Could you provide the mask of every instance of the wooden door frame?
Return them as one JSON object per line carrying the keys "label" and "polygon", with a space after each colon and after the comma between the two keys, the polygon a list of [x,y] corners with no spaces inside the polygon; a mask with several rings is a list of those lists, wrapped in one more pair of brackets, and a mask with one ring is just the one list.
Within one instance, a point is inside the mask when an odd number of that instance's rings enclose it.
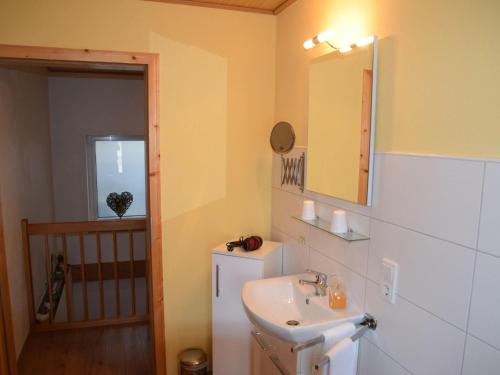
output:
{"label": "wooden door frame", "polygon": [[[148,167],[148,188],[149,228],[150,234],[149,239],[151,257],[148,267],[150,274],[149,302],[150,308],[152,339],[155,369],[156,375],[164,375],[166,371],[166,354],[163,289],[163,262],[161,224],[160,146],[159,103],[159,55],[151,53],[140,53],[59,48],[4,45],[0,45],[0,59],[8,59],[14,61],[29,61],[47,64],[54,64],[111,70],[115,69],[122,70],[128,68],[135,69],[142,66],[144,70],[146,86],[147,103]],[[5,256],[5,251],[2,234],[3,227],[0,219],[0,286],[3,291],[8,291],[8,285],[6,281],[4,265],[1,258]],[[10,298],[2,296],[2,304],[4,317],[10,316]]]}
{"label": "wooden door frame", "polygon": [[2,361],[6,361],[11,375],[17,375],[17,361],[15,349],[10,300],[10,292],[7,271],[5,244],[3,225],[2,209],[0,200],[0,311],[1,318],[0,321],[0,356],[2,356]]}
{"label": "wooden door frame", "polygon": [[0,374],[7,374],[11,373],[10,368],[9,370],[10,364],[9,360],[10,356],[7,350],[7,344],[8,340],[6,339],[5,332],[5,327],[4,323],[2,307],[0,307]]}

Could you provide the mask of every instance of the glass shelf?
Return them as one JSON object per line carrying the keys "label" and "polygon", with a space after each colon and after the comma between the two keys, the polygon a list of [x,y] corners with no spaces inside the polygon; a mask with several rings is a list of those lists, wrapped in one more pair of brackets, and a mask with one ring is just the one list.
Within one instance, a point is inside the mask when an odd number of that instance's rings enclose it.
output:
{"label": "glass shelf", "polygon": [[319,219],[313,220],[305,220],[298,216],[291,216],[295,219],[319,229],[324,231],[331,235],[338,237],[350,242],[355,241],[365,240],[369,240],[369,237],[350,230],[349,232],[343,233],[335,233],[330,230],[330,222],[323,220]]}

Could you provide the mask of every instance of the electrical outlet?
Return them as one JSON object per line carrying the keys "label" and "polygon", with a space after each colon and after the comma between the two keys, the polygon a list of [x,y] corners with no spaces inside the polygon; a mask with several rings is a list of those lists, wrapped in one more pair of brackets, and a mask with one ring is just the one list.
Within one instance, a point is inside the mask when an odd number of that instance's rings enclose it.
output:
{"label": "electrical outlet", "polygon": [[383,299],[392,304],[396,304],[397,285],[399,269],[399,265],[395,262],[387,258],[382,259],[381,271],[380,294]]}

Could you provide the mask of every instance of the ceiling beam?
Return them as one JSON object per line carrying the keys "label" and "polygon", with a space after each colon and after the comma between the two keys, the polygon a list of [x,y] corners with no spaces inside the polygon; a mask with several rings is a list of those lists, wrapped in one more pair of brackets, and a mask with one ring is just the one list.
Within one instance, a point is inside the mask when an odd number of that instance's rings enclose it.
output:
{"label": "ceiling beam", "polygon": [[264,14],[272,15],[274,14],[273,10],[268,10],[251,7],[239,6],[235,5],[219,4],[195,0],[146,0],[148,1],[152,1],[166,3],[195,6],[211,8],[223,9],[227,10],[240,11],[250,12]]}
{"label": "ceiling beam", "polygon": [[286,0],[277,7],[273,10],[273,14],[277,15],[278,14],[284,10],[298,0]]}
{"label": "ceiling beam", "polygon": [[260,9],[262,8],[226,4],[209,2],[201,0],[144,0],[147,1],[152,1],[166,3],[185,5],[196,6],[229,10],[250,12],[263,14],[274,15],[278,14],[297,0],[285,0],[279,5],[274,9]]}

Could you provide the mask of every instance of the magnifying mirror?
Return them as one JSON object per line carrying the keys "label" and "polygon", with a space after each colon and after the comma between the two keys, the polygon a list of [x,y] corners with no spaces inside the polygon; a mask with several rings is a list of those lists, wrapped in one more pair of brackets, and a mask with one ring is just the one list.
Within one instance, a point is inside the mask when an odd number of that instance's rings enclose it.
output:
{"label": "magnifying mirror", "polygon": [[295,142],[295,134],[292,126],[287,122],[279,122],[273,127],[270,138],[270,143],[273,150],[277,153],[281,154],[285,154],[292,150]]}

